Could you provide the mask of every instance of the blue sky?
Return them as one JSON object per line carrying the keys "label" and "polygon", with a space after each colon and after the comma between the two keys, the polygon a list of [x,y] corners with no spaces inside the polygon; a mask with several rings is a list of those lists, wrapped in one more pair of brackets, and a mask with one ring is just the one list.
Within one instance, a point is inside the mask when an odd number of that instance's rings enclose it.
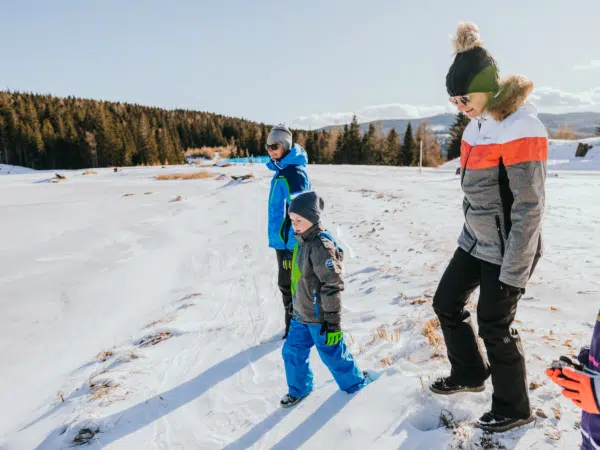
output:
{"label": "blue sky", "polygon": [[600,0],[514,0],[492,1],[404,0],[308,0],[300,1],[200,0],[54,1],[11,0],[4,2],[0,18],[1,55],[0,88],[128,102],[171,108],[196,109],[272,123],[283,121],[307,128],[345,121],[356,112],[361,120],[425,116],[449,110],[444,78],[452,59],[449,37],[461,19],[477,22],[487,47],[497,59],[503,74],[522,73],[536,83],[533,100],[543,112],[600,110]]}

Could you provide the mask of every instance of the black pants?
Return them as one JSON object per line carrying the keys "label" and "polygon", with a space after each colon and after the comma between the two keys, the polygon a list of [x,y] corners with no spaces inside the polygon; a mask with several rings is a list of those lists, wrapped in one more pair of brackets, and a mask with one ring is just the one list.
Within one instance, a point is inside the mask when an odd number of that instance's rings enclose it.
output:
{"label": "black pants", "polygon": [[[452,366],[450,380],[457,384],[481,384],[491,373],[493,388],[492,413],[514,418],[527,418],[530,414],[524,354],[518,333],[512,326],[516,314],[517,304],[523,293],[523,289],[508,287],[499,281],[501,267],[478,259],[459,248],[455,253],[440,282],[433,301],[434,310],[439,319],[447,348],[448,357]],[[485,345],[489,362],[487,362],[475,335],[469,312],[464,309],[470,295],[479,285],[480,295],[477,308],[477,318],[480,336]]]}
{"label": "black pants", "polygon": [[285,314],[285,323],[286,329],[285,336],[289,330],[290,322],[292,315],[292,306],[291,283],[291,271],[284,268],[283,265],[284,250],[276,250],[278,265],[278,286],[281,292]]}

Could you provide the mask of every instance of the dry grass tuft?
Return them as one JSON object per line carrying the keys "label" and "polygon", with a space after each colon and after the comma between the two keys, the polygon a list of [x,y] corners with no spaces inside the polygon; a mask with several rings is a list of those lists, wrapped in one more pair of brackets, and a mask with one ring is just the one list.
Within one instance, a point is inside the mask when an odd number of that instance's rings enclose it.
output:
{"label": "dry grass tuft", "polygon": [[57,394],[58,397],[60,398],[61,402],[65,402],[64,393],[62,391],[58,391]]}
{"label": "dry grass tuft", "polygon": [[53,183],[58,183],[67,179],[67,177],[58,173],[55,173],[55,177],[50,180]]}
{"label": "dry grass tuft", "polygon": [[346,344],[349,346],[353,345],[355,343],[355,339],[353,337],[350,333],[346,333],[345,336],[346,340]]}
{"label": "dry grass tuft", "polygon": [[548,418],[548,417],[542,409],[538,408],[535,413],[537,417],[544,418]]}
{"label": "dry grass tuft", "polygon": [[549,438],[555,441],[559,441],[561,439],[562,435],[561,431],[555,427],[552,427],[544,432],[544,435]]}
{"label": "dry grass tuft", "polygon": [[176,197],[174,201],[179,202],[179,201],[183,201],[183,197],[180,195]]}
{"label": "dry grass tuft", "polygon": [[200,157],[210,159],[214,159],[216,153],[219,153],[220,158],[227,159],[237,147],[229,145],[231,146],[215,147],[206,147],[204,146],[200,148],[189,148],[185,153],[185,157]]}
{"label": "dry grass tuft", "polygon": [[82,175],[86,176],[87,175],[97,175],[97,172],[93,170],[87,170],[83,172]]}
{"label": "dry grass tuft", "polygon": [[374,337],[377,338],[391,342],[398,342],[400,338],[400,334],[401,332],[400,328],[397,328],[390,333],[388,333],[388,330],[384,327],[379,327],[374,333]]}
{"label": "dry grass tuft", "polygon": [[164,324],[169,323],[174,321],[176,319],[173,317],[167,317],[167,318],[154,321],[150,323],[146,326],[143,328],[150,328],[158,324]]}
{"label": "dry grass tuft", "polygon": [[417,298],[419,299],[411,300],[409,303],[409,305],[420,305],[428,302],[432,300],[425,298]]}
{"label": "dry grass tuft", "polygon": [[551,408],[553,412],[556,419],[559,420],[561,419],[561,414],[559,405]]}
{"label": "dry grass tuft", "polygon": [[214,174],[209,172],[203,171],[198,172],[187,173],[173,174],[169,174],[159,175],[154,178],[157,180],[187,180],[204,179],[208,179],[216,177]]}
{"label": "dry grass tuft", "polygon": [[533,391],[541,387],[541,384],[539,382],[535,381],[531,381],[529,385],[529,390]]}
{"label": "dry grass tuft", "polygon": [[102,362],[104,362],[113,356],[113,352],[110,350],[106,350],[96,355],[96,359],[97,359]]}
{"label": "dry grass tuft", "polygon": [[86,427],[81,429],[78,433],[73,440],[73,446],[78,446],[89,445],[98,433],[100,432],[99,427],[93,428]]}
{"label": "dry grass tuft", "polygon": [[230,175],[231,177],[234,181],[241,181],[255,178],[255,175],[251,173],[249,174],[247,174],[238,176],[234,175]]}
{"label": "dry grass tuft", "polygon": [[384,367],[388,367],[392,365],[394,363],[394,359],[392,356],[388,356],[384,358],[383,357],[380,361],[380,364]]}
{"label": "dry grass tuft", "polygon": [[442,343],[442,339],[438,332],[440,328],[440,324],[439,319],[436,317],[426,322],[424,327],[423,334],[428,340],[431,345],[437,347]]}
{"label": "dry grass tuft", "polygon": [[560,310],[556,307],[552,306],[550,308],[551,311],[558,311]]}
{"label": "dry grass tuft", "polygon": [[90,388],[90,395],[93,399],[98,400],[108,397],[110,393],[121,385],[109,379],[104,379],[100,381],[90,380],[89,386]]}
{"label": "dry grass tuft", "polygon": [[121,363],[126,363],[140,358],[139,354],[132,350],[120,356],[116,361],[116,362]]}
{"label": "dry grass tuft", "polygon": [[188,294],[179,300],[180,301],[185,301],[195,297],[202,296],[202,293],[199,293],[198,292],[194,293]]}
{"label": "dry grass tuft", "polygon": [[442,409],[440,413],[439,420],[439,425],[444,427],[447,429],[453,429],[456,425],[456,423],[453,415],[450,411],[443,409]]}
{"label": "dry grass tuft", "polygon": [[186,303],[177,308],[179,310],[183,310],[192,307],[196,306],[195,304],[191,303]]}
{"label": "dry grass tuft", "polygon": [[153,192],[145,192],[144,195],[149,195],[153,194]]}
{"label": "dry grass tuft", "polygon": [[133,196],[136,194],[130,193],[126,193],[128,194],[124,194],[123,197],[126,197]]}
{"label": "dry grass tuft", "polygon": [[162,332],[153,334],[145,337],[136,344],[141,348],[157,345],[159,343],[169,339],[174,336],[169,331],[164,331]]}

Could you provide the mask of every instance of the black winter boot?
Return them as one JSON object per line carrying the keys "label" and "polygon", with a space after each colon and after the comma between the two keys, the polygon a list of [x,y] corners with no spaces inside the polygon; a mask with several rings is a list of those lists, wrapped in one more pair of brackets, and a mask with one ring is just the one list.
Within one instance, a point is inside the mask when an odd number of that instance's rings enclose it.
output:
{"label": "black winter boot", "polygon": [[483,392],[485,389],[485,385],[484,383],[473,385],[463,385],[457,384],[451,381],[449,377],[443,377],[438,379],[430,385],[430,390],[437,394],[445,395],[449,395],[462,392]]}
{"label": "black winter boot", "polygon": [[504,432],[520,426],[526,425],[534,420],[533,414],[526,418],[511,418],[498,415],[491,412],[487,412],[478,419],[475,424],[476,427],[488,432]]}

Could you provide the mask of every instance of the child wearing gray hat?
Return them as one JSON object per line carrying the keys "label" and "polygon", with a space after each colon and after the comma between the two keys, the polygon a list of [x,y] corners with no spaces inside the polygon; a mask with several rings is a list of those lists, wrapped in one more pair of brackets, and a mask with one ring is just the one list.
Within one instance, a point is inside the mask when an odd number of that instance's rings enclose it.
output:
{"label": "child wearing gray hat", "polygon": [[348,393],[353,393],[363,388],[372,380],[367,373],[360,370],[345,344],[341,327],[341,293],[344,289],[342,274],[343,251],[329,232],[324,229],[320,220],[321,213],[324,207],[324,201],[315,192],[309,191],[297,196],[290,205],[289,213],[297,242],[294,249],[292,264],[292,297],[293,315],[288,336],[282,351],[288,387],[288,392],[279,403],[285,408],[293,406],[309,395],[313,388],[313,375],[309,363],[309,355],[312,347],[316,346],[319,355],[332,374],[340,389]]}

